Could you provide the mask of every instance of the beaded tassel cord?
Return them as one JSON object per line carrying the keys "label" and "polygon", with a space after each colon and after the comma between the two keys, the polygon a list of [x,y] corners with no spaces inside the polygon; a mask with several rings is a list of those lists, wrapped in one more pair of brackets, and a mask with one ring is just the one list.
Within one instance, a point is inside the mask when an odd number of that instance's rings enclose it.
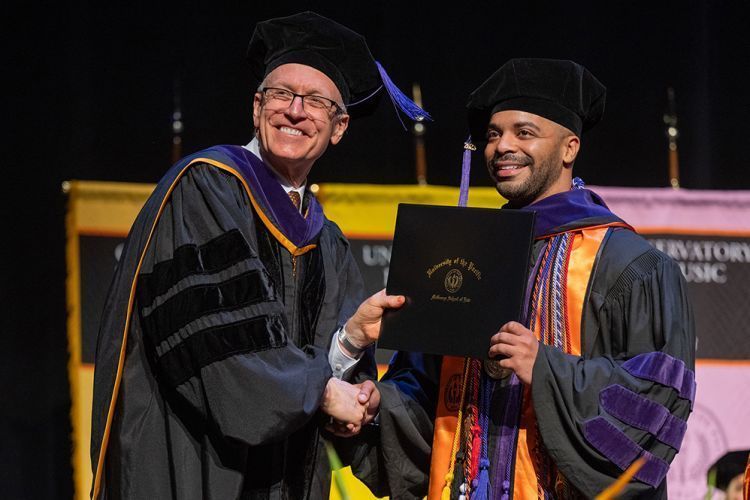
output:
{"label": "beaded tassel cord", "polygon": [[[564,352],[570,352],[571,348],[567,310],[566,288],[567,284],[567,271],[572,248],[573,233],[562,233],[551,238],[545,248],[545,252],[536,281],[532,298],[531,325],[536,325],[538,316],[539,322],[539,336],[541,341],[548,345],[554,346]],[[543,451],[538,430],[535,427],[536,442],[533,452],[537,468],[538,497],[544,499],[552,497],[548,488],[553,487],[554,469],[548,455]]]}
{"label": "beaded tassel cord", "polygon": [[572,233],[562,233],[552,238],[547,244],[542,264],[535,285],[533,300],[534,307],[531,313],[530,325],[535,325],[538,317],[540,325],[540,340],[565,352],[570,352],[570,340],[568,332],[567,303],[565,291],[567,280],[567,268],[572,248],[570,244],[573,238]]}
{"label": "beaded tassel cord", "polygon": [[471,396],[468,402],[468,410],[470,423],[466,439],[466,453],[467,461],[465,467],[465,474],[467,486],[467,493],[470,494],[473,487],[473,481],[476,477],[479,464],[479,457],[481,449],[481,436],[479,424],[479,391],[481,368],[481,362],[475,359],[471,359],[470,366]]}
{"label": "beaded tassel cord", "polygon": [[484,374],[480,374],[481,384],[479,423],[481,438],[481,444],[478,475],[477,482],[474,492],[471,496],[472,500],[489,500],[492,496],[492,487],[490,483],[489,474],[488,439],[489,429],[491,400],[494,388],[494,380]]}
{"label": "beaded tassel cord", "polygon": [[[490,417],[490,404],[494,387],[494,381],[483,374],[481,367],[481,361],[474,359],[468,361],[463,387],[466,397],[461,407],[465,409],[465,421],[461,430],[461,422],[454,436],[462,435],[463,439],[463,446],[454,456],[461,454],[466,457],[463,466],[464,481],[459,487],[459,500],[475,499],[480,500],[488,500],[491,495],[491,487],[489,479],[489,472],[488,441]],[[455,460],[451,460],[451,472],[458,466]],[[449,473],[447,480],[455,481],[454,473]],[[454,447],[457,441],[454,437]]]}
{"label": "beaded tassel cord", "polygon": [[465,401],[467,385],[469,378],[469,369],[470,361],[468,358],[464,363],[464,367],[462,381],[462,385],[457,417],[457,426],[452,445],[451,456],[448,471],[445,478],[445,485],[441,494],[441,500],[450,500],[451,496],[451,488],[454,478],[454,470],[456,466],[456,461],[460,440],[463,415],[463,409]]}

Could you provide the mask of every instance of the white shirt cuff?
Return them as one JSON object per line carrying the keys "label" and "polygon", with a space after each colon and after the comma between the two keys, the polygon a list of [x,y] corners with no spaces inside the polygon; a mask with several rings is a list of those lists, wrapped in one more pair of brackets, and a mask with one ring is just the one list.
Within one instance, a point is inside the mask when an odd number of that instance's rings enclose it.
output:
{"label": "white shirt cuff", "polygon": [[328,358],[334,377],[344,380],[349,376],[353,368],[359,362],[359,357],[354,358],[345,353],[341,347],[338,340],[339,329],[334,333],[329,352]]}

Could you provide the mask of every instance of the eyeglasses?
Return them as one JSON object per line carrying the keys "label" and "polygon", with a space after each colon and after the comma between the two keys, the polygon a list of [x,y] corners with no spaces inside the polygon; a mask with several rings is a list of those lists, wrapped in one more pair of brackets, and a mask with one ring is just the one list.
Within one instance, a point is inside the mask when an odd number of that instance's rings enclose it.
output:
{"label": "eyeglasses", "polygon": [[330,117],[331,112],[337,113],[342,111],[341,107],[334,101],[328,98],[317,95],[306,95],[298,94],[286,89],[270,87],[263,87],[261,91],[268,103],[272,103],[280,109],[289,106],[293,102],[294,98],[298,97],[302,100],[303,108],[308,114],[317,117],[325,116]]}

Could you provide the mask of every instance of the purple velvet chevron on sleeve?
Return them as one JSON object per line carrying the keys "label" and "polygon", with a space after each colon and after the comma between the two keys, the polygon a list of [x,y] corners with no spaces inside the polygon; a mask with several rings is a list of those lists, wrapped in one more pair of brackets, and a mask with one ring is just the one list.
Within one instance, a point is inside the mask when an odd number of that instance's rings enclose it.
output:
{"label": "purple velvet chevron on sleeve", "polygon": [[682,440],[687,427],[687,422],[673,415],[667,408],[640,395],[620,385],[611,385],[602,390],[599,397],[602,408],[608,413],[624,423],[636,428],[647,431],[660,441],[679,451]]}
{"label": "purple velvet chevron on sleeve", "polygon": [[695,373],[691,370],[686,368],[684,373],[683,380],[681,387],[679,391],[679,395],[684,399],[689,399],[691,406],[691,410],[695,400],[696,390]]}
{"label": "purple velvet chevron on sleeve", "polygon": [[656,488],[664,480],[670,465],[642,448],[628,437],[619,429],[603,417],[597,416],[583,423],[583,434],[587,441],[600,453],[623,471],[628,467],[639,457],[646,459],[644,464],[634,477],[638,480]]}
{"label": "purple velvet chevron on sleeve", "polygon": [[694,372],[686,367],[683,361],[661,352],[651,352],[638,355],[623,363],[622,368],[633,376],[655,382],[671,387],[676,390],[681,398],[689,400],[692,408],[694,402],[696,386]]}

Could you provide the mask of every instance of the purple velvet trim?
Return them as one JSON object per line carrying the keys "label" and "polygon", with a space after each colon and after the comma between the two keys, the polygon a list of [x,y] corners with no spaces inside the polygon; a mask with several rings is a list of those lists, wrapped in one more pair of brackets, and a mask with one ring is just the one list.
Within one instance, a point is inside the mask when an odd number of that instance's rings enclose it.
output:
{"label": "purple velvet trim", "polygon": [[696,392],[697,386],[696,388],[695,376],[694,372],[688,369],[684,373],[682,385],[679,392],[680,396],[684,399],[688,399],[691,403],[691,410],[695,398]]}
{"label": "purple velvet trim", "polygon": [[598,451],[604,456],[621,469],[624,470],[641,454],[643,450],[612,424],[600,416],[597,416],[583,423],[583,434],[587,441]]}
{"label": "purple velvet trim", "polygon": [[491,491],[494,499],[508,498],[510,493],[512,463],[514,458],[520,415],[523,386],[516,375],[512,374],[508,383],[501,388],[500,403],[499,407],[504,408],[498,441],[493,458],[491,462],[492,472],[490,484],[494,485]]}
{"label": "purple velvet trim", "polygon": [[557,228],[581,219],[596,217],[601,217],[616,221],[620,221],[607,207],[605,203],[595,192],[585,189],[574,189],[553,195],[525,207],[524,210],[530,210],[536,212],[534,232],[536,238],[555,233]]}
{"label": "purple velvet trim", "polygon": [[678,359],[661,352],[650,352],[635,356],[621,365],[628,373],[639,378],[653,381],[672,388],[679,392],[681,398],[689,400],[692,408],[695,395],[695,387],[694,374],[691,370],[686,368],[684,362]]}
{"label": "purple velvet trim", "polygon": [[615,426],[600,416],[597,416],[583,423],[583,434],[587,441],[604,456],[624,471],[641,455],[647,461],[635,476],[635,478],[655,488],[661,483],[669,468],[668,464],[640,447]]}
{"label": "purple velvet trim", "polygon": [[629,425],[648,432],[664,443],[679,451],[686,427],[686,422],[671,414],[668,409],[661,405],[639,395],[621,385],[613,385],[607,387],[600,392],[600,402],[603,408],[611,415]]}
{"label": "purple velvet trim", "polygon": [[656,488],[664,479],[669,469],[669,464],[648,452],[649,451],[644,451],[642,456],[645,458],[645,462],[641,468],[634,476],[637,479]]}
{"label": "purple velvet trim", "polygon": [[675,416],[670,414],[663,425],[656,437],[658,440],[672,447],[677,451],[679,451],[687,428],[687,422]]}
{"label": "purple velvet trim", "polygon": [[321,230],[324,222],[324,216],[321,206],[314,197],[310,197],[307,213],[307,217],[303,217],[290,201],[285,191],[268,167],[256,156],[240,146],[225,146],[211,148],[221,151],[231,159],[248,184],[256,200],[264,212],[285,237],[298,247],[303,247],[314,242]]}
{"label": "purple velvet trim", "polygon": [[627,424],[649,432],[655,436],[670,413],[667,409],[660,405],[640,396],[620,385],[612,385],[603,389],[600,393],[599,399],[602,406],[608,413]]}

